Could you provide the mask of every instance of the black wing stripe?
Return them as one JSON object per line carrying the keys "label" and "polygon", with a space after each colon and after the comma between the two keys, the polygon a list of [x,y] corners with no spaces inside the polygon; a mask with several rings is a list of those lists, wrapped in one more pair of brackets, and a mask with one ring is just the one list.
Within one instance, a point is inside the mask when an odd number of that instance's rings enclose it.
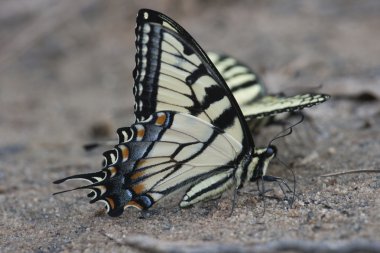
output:
{"label": "black wing stripe", "polygon": [[208,54],[218,70],[226,82],[234,96],[236,100],[240,106],[244,105],[248,105],[256,101],[265,95],[266,93],[265,85],[259,76],[252,70],[249,67],[235,59],[226,55],[209,52]]}
{"label": "black wing stripe", "polygon": [[[166,195],[169,194],[190,184],[194,184],[198,183],[202,180],[206,179],[215,174],[231,170],[231,166],[221,166],[213,167],[209,166],[211,167],[198,167],[198,169],[201,168],[206,169],[205,172],[194,176],[192,171],[188,176],[184,173],[181,174],[176,177],[173,177],[169,180],[165,181],[165,185],[162,183],[157,185],[148,193],[158,193],[162,195]],[[184,180],[177,180],[180,176],[184,178]],[[190,168],[189,170],[194,170],[194,168]],[[172,183],[174,184],[169,184]]]}
{"label": "black wing stripe", "polygon": [[[151,50],[150,56],[154,55],[160,61],[159,68],[150,70],[135,78],[135,87],[136,92],[135,97],[137,102],[135,114],[138,121],[159,110],[173,110],[181,112],[186,112],[199,117],[211,123],[218,123],[219,114],[230,110],[233,106],[235,111],[233,117],[239,119],[226,122],[216,126],[224,130],[244,143],[245,147],[248,143],[253,144],[241,113],[229,90],[221,77],[204,52],[186,31],[169,18],[161,14],[148,10],[143,10],[139,13],[138,24],[136,46],[141,48],[136,57],[137,61],[143,61],[144,66],[157,63],[151,61],[148,56]],[[219,94],[223,94],[227,98],[225,101],[219,96],[209,96],[206,100],[206,88],[214,85],[218,86],[220,90]],[[179,84],[172,88],[164,80],[163,75],[170,76],[171,83],[176,80],[180,79]],[[222,61],[226,69],[235,61],[227,57]],[[149,78],[152,82],[153,77],[156,85],[145,84]],[[186,87],[183,92],[179,88],[180,84]],[[187,93],[189,88],[192,94]],[[152,70],[157,71],[154,73],[150,73]],[[235,134],[243,131],[247,133],[243,133]],[[144,85],[139,85],[142,81]],[[153,100],[155,103],[149,102]],[[179,92],[172,92],[175,90]],[[183,95],[189,95],[189,97]]]}
{"label": "black wing stripe", "polygon": [[[253,82],[257,79],[253,79],[251,80],[245,81],[241,83],[237,86],[232,87],[231,90],[233,92],[234,92],[244,89],[251,87],[254,85],[257,85],[258,87],[258,83],[257,82]],[[260,90],[262,89],[260,88],[259,88]]]}
{"label": "black wing stripe", "polygon": [[190,64],[193,65],[194,69],[195,68],[198,66],[192,61],[191,61],[187,58],[182,56],[181,52],[172,44],[170,42],[166,41],[162,41],[163,44],[167,43],[166,44],[171,46],[175,51],[175,52],[170,51],[166,50],[162,50],[162,53],[164,53],[174,56],[172,57],[176,57],[182,59],[182,61],[185,61]]}
{"label": "black wing stripe", "polygon": [[234,184],[234,174],[227,171],[222,171],[221,173],[217,173],[202,180],[203,181],[189,189],[180,204],[181,207],[186,207],[192,203],[207,199],[210,197],[213,197],[219,195],[232,185]]}
{"label": "black wing stripe", "polygon": [[[223,143],[223,147],[219,147],[221,139],[215,139],[221,134],[219,134],[213,130],[211,136],[200,145],[199,148],[195,148],[196,152],[190,152],[187,150],[183,153],[184,157],[180,160],[177,160],[178,152],[162,148],[157,146],[161,142],[155,142],[155,148],[161,152],[167,152],[172,155],[165,162],[157,164],[148,168],[142,168],[134,170],[128,177],[133,178],[132,174],[137,174],[138,176],[136,180],[128,182],[132,188],[141,183],[146,187],[145,194],[149,194],[151,191],[166,194],[177,189],[190,182],[194,182],[215,172],[215,165],[205,164],[201,165],[207,156],[215,157],[222,149],[227,147]],[[219,164],[218,167],[222,166],[224,171],[225,167],[224,164],[228,164],[235,160],[236,154],[234,150],[234,155],[229,154],[225,154],[219,158],[214,160]],[[152,150],[144,156],[142,159],[149,158],[156,153]],[[224,160],[227,158],[222,159],[227,155],[230,157],[230,162]],[[165,185],[165,191],[161,192],[159,189]],[[217,149],[212,146],[218,140]],[[191,174],[184,176],[187,170]],[[206,169],[207,170],[203,172],[201,168]],[[212,149],[216,150],[211,152]],[[173,154],[176,154],[173,158]]]}

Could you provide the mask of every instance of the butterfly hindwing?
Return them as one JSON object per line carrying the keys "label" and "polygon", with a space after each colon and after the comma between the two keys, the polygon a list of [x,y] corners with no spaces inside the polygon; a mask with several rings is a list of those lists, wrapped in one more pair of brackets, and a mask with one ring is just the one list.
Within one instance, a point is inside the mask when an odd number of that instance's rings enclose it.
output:
{"label": "butterfly hindwing", "polygon": [[[236,159],[237,154],[241,151],[241,145],[227,134],[204,121],[190,115],[171,112],[160,112],[165,114],[170,121],[162,127],[161,137],[156,140],[152,145],[149,151],[140,158],[139,163],[126,178],[132,179],[127,185],[140,189],[145,188],[144,194],[148,194],[154,201],[188,184],[196,182],[201,178],[207,178],[211,175],[234,167],[233,163]],[[150,128],[149,122],[145,123],[146,129]],[[199,131],[192,131],[195,125]],[[150,161],[158,158],[160,160]],[[139,192],[140,195],[144,192]]]}
{"label": "butterfly hindwing", "polygon": [[292,96],[278,95],[269,95],[262,79],[254,71],[244,64],[232,57],[227,55],[208,52],[208,55],[221,75],[223,77],[239,105],[246,120],[253,120],[272,116],[284,112],[292,112],[301,110],[304,108],[314,106],[327,100],[331,96],[323,94],[310,93]]}
{"label": "butterfly hindwing", "polygon": [[212,52],[207,52],[207,54],[227,84],[233,95],[240,107],[251,104],[266,95],[267,93],[265,85],[259,75],[249,68],[249,67],[230,56],[224,54],[220,54]]}
{"label": "butterfly hindwing", "polygon": [[246,119],[259,119],[265,117],[273,116],[280,113],[285,112],[292,112],[301,110],[306,107],[309,107],[325,102],[330,96],[323,94],[305,94],[301,95],[296,95],[291,97],[277,96],[273,96],[269,95],[261,98],[249,105],[242,106],[241,109],[245,115]]}
{"label": "butterfly hindwing", "polygon": [[[127,206],[132,206],[142,209],[147,209],[162,197],[188,185],[192,186],[181,202],[181,206],[187,206],[200,200],[198,196],[204,195],[205,181],[215,188],[206,195],[211,197],[221,192],[232,184],[237,179],[231,179],[240,161],[239,155],[242,149],[242,145],[227,133],[203,120],[186,113],[164,111],[155,113],[145,121],[137,123],[131,126],[131,135],[135,136],[143,127],[144,133],[140,135],[141,141],[132,138],[128,141],[116,145],[113,151],[115,158],[100,171],[102,178],[87,186],[76,188],[80,189],[89,189],[93,191],[91,203],[101,200],[107,204],[108,213],[112,216],[119,216]],[[85,179],[92,178],[94,173],[70,177],[70,179]],[[194,131],[195,126],[199,131]]]}

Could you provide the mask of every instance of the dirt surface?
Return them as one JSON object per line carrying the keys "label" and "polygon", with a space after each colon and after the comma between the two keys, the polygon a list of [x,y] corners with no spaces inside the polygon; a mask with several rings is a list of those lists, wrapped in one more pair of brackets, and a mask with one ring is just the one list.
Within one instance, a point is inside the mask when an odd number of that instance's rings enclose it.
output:
{"label": "dirt surface", "polygon": [[[247,246],[286,240],[323,242],[380,241],[380,173],[364,173],[324,178],[319,175],[340,171],[380,168],[380,42],[380,2],[376,0],[351,1],[347,0],[289,1],[215,1],[160,1],[42,0],[2,0],[0,6],[0,252],[106,252],[139,252],[136,247],[122,241],[141,235],[167,242],[180,241],[178,245],[218,243]],[[72,183],[61,186],[53,185],[52,181],[74,174],[99,170],[102,150],[86,153],[82,148],[83,144],[90,141],[114,137],[116,128],[133,123],[132,71],[134,67],[134,38],[135,16],[138,10],[144,7],[159,10],[174,18],[190,32],[205,49],[228,53],[236,57],[261,73],[270,91],[294,94],[323,85],[319,91],[335,95],[330,101],[308,111],[318,129],[313,131],[307,121],[297,127],[294,134],[278,141],[279,157],[293,168],[297,181],[297,198],[292,208],[285,202],[278,186],[267,184],[266,188],[274,190],[268,194],[276,197],[263,200],[258,196],[256,184],[246,185],[238,197],[235,210],[230,217],[232,192],[228,192],[220,200],[203,203],[188,209],[178,209],[175,197],[162,201],[143,217],[137,210],[127,210],[121,217],[111,218],[104,213],[102,204],[90,206],[84,192],[75,192],[53,197],[52,193],[77,184]],[[281,128],[268,127],[255,137],[256,146],[265,146]],[[269,166],[270,174],[290,178],[292,174],[276,161]]]}

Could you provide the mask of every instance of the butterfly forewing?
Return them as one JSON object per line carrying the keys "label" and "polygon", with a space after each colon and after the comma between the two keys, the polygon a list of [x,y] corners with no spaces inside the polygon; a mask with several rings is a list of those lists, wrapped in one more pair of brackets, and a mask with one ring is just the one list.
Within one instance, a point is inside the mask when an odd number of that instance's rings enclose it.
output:
{"label": "butterfly forewing", "polygon": [[204,120],[223,130],[247,146],[253,146],[251,138],[241,112],[236,102],[224,81],[205,53],[186,31],[172,20],[156,12],[142,9],[137,16],[136,39],[137,52],[136,57],[136,67],[134,71],[134,91],[136,103],[135,108],[136,121],[140,121],[145,119],[154,112],[162,110],[169,110],[191,114]]}

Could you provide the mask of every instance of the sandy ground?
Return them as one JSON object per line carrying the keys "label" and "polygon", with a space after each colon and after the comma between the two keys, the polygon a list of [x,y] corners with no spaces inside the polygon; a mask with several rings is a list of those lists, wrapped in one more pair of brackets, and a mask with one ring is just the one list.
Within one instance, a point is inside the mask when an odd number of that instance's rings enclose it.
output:
{"label": "sandy ground", "polygon": [[[380,242],[380,173],[364,173],[324,178],[319,175],[334,172],[361,169],[379,169],[380,161],[380,60],[380,2],[376,0],[352,1],[345,0],[307,1],[219,1],[217,5],[212,1],[152,1],[48,0],[2,0],[0,6],[0,252],[70,252],[74,251],[99,252],[139,252],[137,248],[123,241],[141,235],[169,243],[180,240],[177,250],[185,249],[179,245],[203,245],[221,243],[248,247],[283,240],[311,241],[323,244],[327,241],[334,243],[362,240]],[[233,216],[229,216],[232,194],[227,192],[221,200],[206,202],[181,211],[173,202],[176,197],[161,202],[143,217],[137,210],[128,210],[121,217],[111,218],[104,213],[102,205],[89,205],[83,191],[54,197],[51,193],[64,189],[50,182],[68,175],[99,170],[102,150],[86,153],[80,147],[86,142],[115,136],[115,129],[133,122],[132,70],[134,66],[134,25],[136,12],[143,7],[159,10],[174,18],[192,34],[205,49],[229,53],[256,69],[263,76],[271,92],[281,91],[291,94],[313,89],[323,83],[321,90],[334,96],[329,102],[308,111],[318,130],[312,130],[307,122],[296,128],[296,133],[278,142],[279,157],[293,168],[297,181],[297,199],[292,208],[283,200],[279,186],[267,184],[276,198],[259,199],[255,184],[245,186],[243,190],[252,194],[239,193]],[[264,146],[281,129],[270,126],[254,138],[257,146]],[[270,174],[290,178],[292,174],[277,162],[270,165]]]}

